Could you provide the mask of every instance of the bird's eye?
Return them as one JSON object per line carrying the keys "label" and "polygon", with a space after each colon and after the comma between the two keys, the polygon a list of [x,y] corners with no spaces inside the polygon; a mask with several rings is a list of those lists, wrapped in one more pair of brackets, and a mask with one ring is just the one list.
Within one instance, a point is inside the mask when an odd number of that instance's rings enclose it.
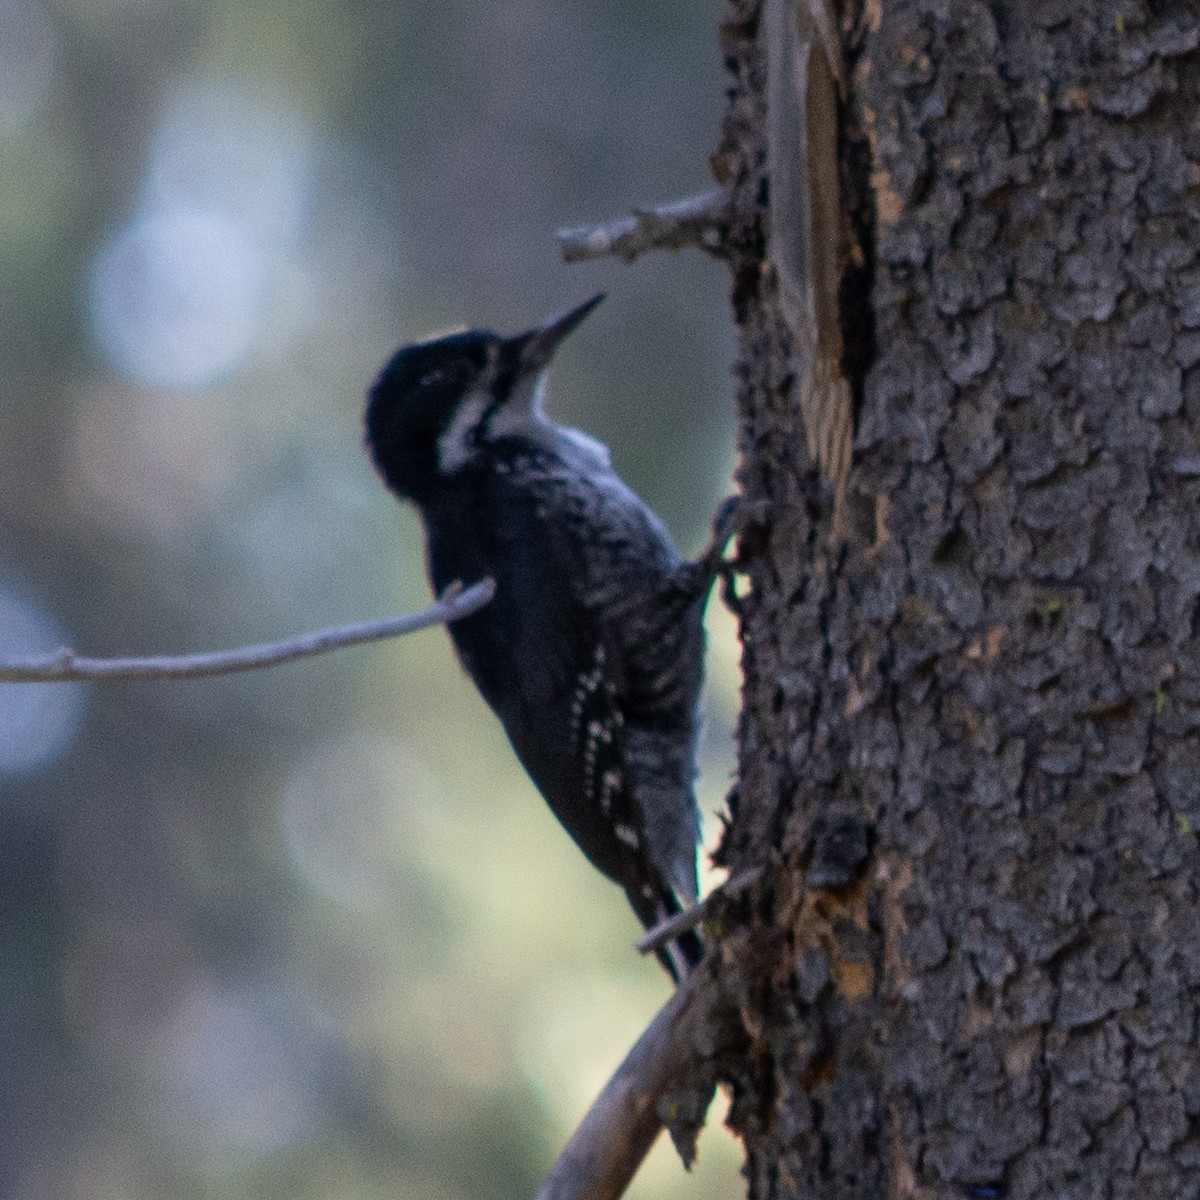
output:
{"label": "bird's eye", "polygon": [[443,384],[445,380],[445,373],[440,369],[435,369],[425,374],[420,381],[420,386],[425,387],[434,387]]}

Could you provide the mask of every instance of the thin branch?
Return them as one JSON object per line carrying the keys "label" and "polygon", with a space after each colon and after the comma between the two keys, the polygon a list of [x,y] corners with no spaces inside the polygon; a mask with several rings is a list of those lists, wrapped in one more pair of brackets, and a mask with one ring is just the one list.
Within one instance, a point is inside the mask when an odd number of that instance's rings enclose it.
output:
{"label": "thin branch", "polygon": [[706,920],[718,903],[740,894],[759,880],[765,871],[762,865],[750,868],[730,878],[710,893],[703,901],[662,920],[646,932],[635,944],[635,948],[643,955],[656,951],[685,932]]}
{"label": "thin branch", "polygon": [[611,256],[628,263],[644,252],[655,249],[677,250],[693,244],[710,251],[718,250],[722,226],[729,222],[731,194],[727,188],[717,188],[700,194],[653,208],[636,210],[630,215],[606,222],[559,231],[556,236],[564,261],[570,263]]}
{"label": "thin branch", "polygon": [[65,647],[56,653],[0,662],[0,682],[65,682],[99,680],[168,680],[197,678],[259,669],[368,642],[405,634],[433,625],[449,623],[481,609],[494,595],[495,583],[487,577],[464,590],[460,584],[451,585],[434,604],[415,613],[315,631],[290,639],[215,652],[186,655],[103,659],[81,657]]}
{"label": "thin branch", "polygon": [[691,973],[652,1021],[592,1105],[537,1193],[536,1200],[619,1200],[656,1139],[662,1125],[657,1106],[668,1088],[684,1076],[694,1059],[687,1035],[695,1022],[707,1013],[712,986],[712,974],[702,966]]}

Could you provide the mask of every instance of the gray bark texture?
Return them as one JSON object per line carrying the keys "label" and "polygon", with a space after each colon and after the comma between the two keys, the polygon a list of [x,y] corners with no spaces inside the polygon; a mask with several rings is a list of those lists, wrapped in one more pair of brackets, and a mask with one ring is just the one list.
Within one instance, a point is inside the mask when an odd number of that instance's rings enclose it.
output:
{"label": "gray bark texture", "polygon": [[721,857],[734,873],[766,863],[761,881],[736,903],[719,939],[721,985],[747,1040],[720,1068],[734,1095],[730,1122],[746,1142],[749,1196],[865,1200],[936,1197],[1179,1200],[1200,1197],[1200,121],[1200,11],[1194,1],[847,0],[836,13],[846,74],[838,102],[842,364],[854,393],[853,452],[844,484],[833,485],[809,447],[795,385],[795,319],[772,264],[765,1],[731,0],[721,41],[734,80],[714,171],[733,191],[732,298],[739,333],[740,477],[755,523],[742,535],[745,698],[738,783]]}

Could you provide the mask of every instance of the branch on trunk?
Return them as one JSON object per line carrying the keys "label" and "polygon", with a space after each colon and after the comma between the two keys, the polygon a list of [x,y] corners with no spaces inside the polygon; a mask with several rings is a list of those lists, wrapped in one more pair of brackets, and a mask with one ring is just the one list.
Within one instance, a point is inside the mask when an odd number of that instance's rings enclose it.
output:
{"label": "branch on trunk", "polygon": [[324,629],[289,639],[223,651],[185,655],[103,659],[80,657],[67,647],[53,654],[0,661],[0,682],[68,682],[104,680],[174,680],[214,676],[259,669],[364,643],[405,634],[430,626],[452,622],[479,610],[491,600],[495,590],[494,581],[487,577],[464,590],[461,584],[452,585],[432,606],[414,613],[378,620]]}
{"label": "branch on trunk", "polygon": [[717,188],[700,194],[653,208],[635,210],[632,214],[603,223],[561,230],[556,235],[564,261],[570,263],[611,256],[628,263],[649,250],[660,249],[677,250],[693,244],[714,253],[721,246],[721,229],[729,220],[731,196],[727,188]]}
{"label": "branch on trunk", "polygon": [[707,920],[718,905],[739,895],[757,882],[764,875],[764,868],[756,865],[728,879],[697,904],[665,918],[648,930],[635,944],[635,948],[643,955],[656,951],[682,934]]}
{"label": "branch on trunk", "polygon": [[[711,1026],[717,1018],[718,991],[712,966],[703,963],[687,977],[638,1040],[590,1108],[538,1192],[535,1200],[619,1200],[666,1123],[687,1163],[714,1085],[710,1074],[705,1073],[703,1106],[688,1103],[687,1091],[695,1092],[696,1075],[705,1071],[693,1044],[712,1044]],[[676,1089],[683,1089],[680,1103],[675,1102]],[[702,1108],[698,1113],[681,1111],[693,1107]]]}

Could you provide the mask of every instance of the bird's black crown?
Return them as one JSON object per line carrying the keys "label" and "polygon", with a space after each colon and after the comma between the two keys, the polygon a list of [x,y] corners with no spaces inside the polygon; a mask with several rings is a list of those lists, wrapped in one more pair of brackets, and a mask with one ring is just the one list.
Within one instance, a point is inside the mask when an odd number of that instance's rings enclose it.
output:
{"label": "bird's black crown", "polygon": [[370,391],[366,417],[366,441],[378,469],[396,494],[419,500],[438,474],[437,443],[452,423],[463,402],[485,375],[502,339],[487,330],[470,330],[400,348],[384,367]]}

